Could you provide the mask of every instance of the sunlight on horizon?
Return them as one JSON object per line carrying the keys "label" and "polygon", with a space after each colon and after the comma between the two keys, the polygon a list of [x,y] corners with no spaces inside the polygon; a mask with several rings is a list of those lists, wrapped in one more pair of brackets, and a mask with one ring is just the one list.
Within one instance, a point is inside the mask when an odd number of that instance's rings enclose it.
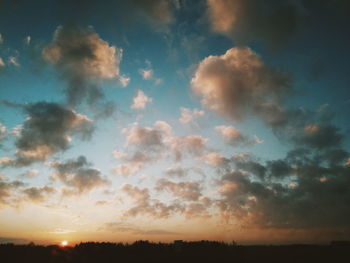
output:
{"label": "sunlight on horizon", "polygon": [[64,241],[61,241],[60,245],[63,247],[67,246],[69,243],[67,240],[62,240]]}

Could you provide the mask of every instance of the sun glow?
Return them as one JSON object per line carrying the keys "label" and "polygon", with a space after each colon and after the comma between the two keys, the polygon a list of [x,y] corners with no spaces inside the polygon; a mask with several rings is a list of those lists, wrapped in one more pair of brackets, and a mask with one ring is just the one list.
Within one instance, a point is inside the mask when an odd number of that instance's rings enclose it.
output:
{"label": "sun glow", "polygon": [[63,242],[62,240],[60,244],[62,244],[60,245],[64,247],[68,245],[68,241],[66,240],[63,240]]}

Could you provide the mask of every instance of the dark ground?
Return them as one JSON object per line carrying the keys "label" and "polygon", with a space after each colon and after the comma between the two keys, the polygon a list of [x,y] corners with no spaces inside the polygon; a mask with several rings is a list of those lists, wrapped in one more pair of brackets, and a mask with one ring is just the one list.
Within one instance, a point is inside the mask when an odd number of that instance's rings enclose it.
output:
{"label": "dark ground", "polygon": [[24,245],[4,244],[0,245],[0,263],[15,263],[19,262],[24,263],[54,263],[58,262],[67,263],[80,263],[84,262],[89,263],[119,262],[123,263],[132,262],[162,262],[167,263],[176,262],[178,263],[195,262],[270,262],[287,263],[292,262],[298,263],[309,262],[332,262],[337,263],[339,262],[350,263],[350,247],[349,243],[336,243],[328,245],[294,245],[272,246],[251,246],[229,245],[224,243],[211,241],[164,243],[151,243],[147,241],[138,241],[132,244],[110,243],[82,243],[72,247],[46,246],[40,246],[32,244]]}

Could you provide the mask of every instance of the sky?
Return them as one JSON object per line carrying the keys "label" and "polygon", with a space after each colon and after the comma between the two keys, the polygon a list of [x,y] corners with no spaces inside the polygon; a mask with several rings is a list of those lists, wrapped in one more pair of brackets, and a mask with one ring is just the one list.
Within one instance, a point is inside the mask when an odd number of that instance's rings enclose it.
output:
{"label": "sky", "polygon": [[171,242],[175,240],[217,240],[244,244],[326,243],[332,240],[350,239],[350,166],[349,113],[350,101],[349,2],[345,0],[266,0],[134,0],[130,1],[60,0],[0,0],[0,242],[55,244],[65,239],[71,244],[86,241],[132,242],[136,240]]}

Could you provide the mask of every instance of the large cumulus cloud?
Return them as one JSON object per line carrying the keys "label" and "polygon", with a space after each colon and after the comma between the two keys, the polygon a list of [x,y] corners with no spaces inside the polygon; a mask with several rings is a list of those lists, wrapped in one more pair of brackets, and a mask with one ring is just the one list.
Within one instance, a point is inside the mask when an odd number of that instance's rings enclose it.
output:
{"label": "large cumulus cloud", "polygon": [[16,159],[12,161],[12,164],[16,166],[25,166],[38,161],[45,161],[47,158],[56,153],[68,149],[70,142],[73,139],[69,136],[76,135],[82,139],[86,139],[90,137],[94,128],[91,120],[84,115],[78,113],[71,109],[56,103],[40,102],[39,102],[23,106],[23,109],[27,116],[15,145],[17,150],[16,155]]}
{"label": "large cumulus cloud", "polygon": [[42,54],[44,59],[54,67],[69,84],[65,91],[67,99],[70,104],[76,104],[86,99],[90,104],[101,98],[103,94],[98,84],[102,80],[118,78],[120,71],[119,66],[123,51],[115,46],[110,46],[107,41],[102,40],[96,32],[91,28],[83,28],[75,27],[61,26],[56,29],[52,42],[44,48]]}
{"label": "large cumulus cloud", "polygon": [[290,87],[290,78],[284,73],[265,65],[259,55],[249,48],[245,47],[236,47],[228,50],[225,54],[218,56],[209,56],[200,62],[191,81],[191,86],[194,93],[200,97],[201,101],[204,106],[230,120],[241,120],[246,113],[254,112],[259,105],[270,102],[278,103]]}

